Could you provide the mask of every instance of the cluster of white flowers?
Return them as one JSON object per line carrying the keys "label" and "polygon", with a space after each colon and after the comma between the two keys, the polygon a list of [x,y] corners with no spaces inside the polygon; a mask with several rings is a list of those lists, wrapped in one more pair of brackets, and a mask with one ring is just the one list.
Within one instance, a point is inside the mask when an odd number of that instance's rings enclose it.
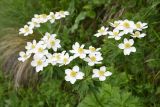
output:
{"label": "cluster of white flowers", "polygon": [[[27,44],[25,48],[27,52],[23,52],[23,51],[19,53],[20,58],[19,56],[18,60],[23,62],[25,61],[32,56],[33,56],[33,59],[31,63],[32,66],[35,67],[37,72],[42,71],[44,67],[46,67],[50,64],[54,66],[57,65],[61,66],[63,65],[67,65],[73,60],[78,57],[81,59],[82,59],[87,62],[89,66],[92,66],[96,64],[101,64],[103,59],[101,55],[103,55],[98,51],[102,48],[96,48],[92,46],[89,47],[89,49],[84,49],[84,45],[81,45],[77,42],[72,46],[73,50],[68,51],[73,54],[75,55],[71,56],[65,51],[63,51],[60,53],[57,52],[58,49],[61,48],[60,41],[59,39],[56,39],[57,34],[49,34],[48,31],[38,43],[34,39],[33,42],[27,42]],[[65,71],[66,75],[64,80],[69,81],[73,84],[74,84],[77,79],[83,79],[84,75],[84,73],[79,71],[79,67],[78,66],[74,66],[72,70],[70,69],[66,69]],[[111,75],[112,73],[108,71],[106,73],[106,67],[102,66],[99,71],[96,69],[93,70],[93,74],[92,78],[96,78],[98,77],[100,81],[104,81],[106,78],[106,77]],[[49,52],[49,49],[51,49],[54,51],[53,54]]]}
{"label": "cluster of white flowers", "polygon": [[103,62],[101,62],[103,59],[101,55],[103,55],[98,51],[102,48],[98,48],[96,49],[95,47],[91,46],[90,45],[89,49],[84,49],[84,46],[86,45],[81,45],[77,42],[71,47],[74,49],[69,51],[75,55],[72,57],[77,58],[78,57],[82,59],[87,62],[88,62],[89,67],[90,66],[94,66],[96,64],[100,64]]}
{"label": "cluster of white flowers", "polygon": [[56,13],[50,12],[50,14],[49,15],[45,14],[39,14],[41,15],[35,14],[34,16],[31,20],[31,21],[28,22],[26,26],[25,24],[24,27],[19,29],[19,34],[23,34],[25,36],[29,36],[27,35],[33,34],[33,29],[35,28],[39,28],[40,26],[40,24],[45,23],[49,21],[50,23],[54,23],[56,19],[57,20],[60,20],[58,19],[65,18],[68,14],[69,16],[69,12],[67,11],[61,11],[57,12],[54,12]]}
{"label": "cluster of white flowers", "polygon": [[[101,48],[96,48],[92,46],[89,46],[89,49],[84,49],[85,44],[81,45],[77,42],[72,46],[72,50],[69,50],[69,52],[68,54],[66,51],[58,52],[58,48],[59,50],[61,47],[59,38],[58,40],[56,34],[51,34],[47,32],[46,32],[44,36],[42,37],[40,41],[33,40],[32,42],[27,42],[27,44],[25,47],[26,51],[25,52],[23,51],[19,52],[19,56],[18,60],[23,62],[30,58],[31,57],[33,57],[33,60],[31,62],[31,66],[35,67],[36,71],[37,72],[41,71],[50,64],[54,66],[57,65],[60,67],[61,66],[70,64],[71,61],[79,57],[81,59],[87,62],[89,66],[93,66],[96,64],[101,64],[103,59],[102,55],[100,51]],[[64,16],[69,15],[69,12],[65,11],[59,11],[61,12],[56,12],[55,14],[52,12],[51,11],[49,15],[44,14],[40,15],[35,15],[29,23],[22,28],[20,30],[20,34],[24,34],[24,36],[26,36],[33,33],[33,29],[39,27],[41,23],[46,23],[47,21],[51,21],[49,22],[54,23],[56,19],[60,19],[66,17]],[[65,75],[65,80],[71,82],[71,84],[74,84],[75,83],[77,79],[83,79],[84,75],[85,74],[79,70],[81,69],[77,66],[74,66],[73,69],[66,69],[65,71],[66,77]],[[106,67],[104,66],[99,69],[101,70],[95,69],[93,69],[93,73],[92,78],[99,78],[100,81],[104,81],[106,78],[106,77],[111,75],[112,73],[108,71],[106,73]],[[74,56],[71,56],[69,53],[70,53]]]}
{"label": "cluster of white flowers", "polygon": [[[19,53],[20,57],[19,56],[18,60],[23,62],[32,56],[33,53],[33,61],[31,63],[32,66],[35,67],[36,67],[36,71],[38,72],[42,70],[44,70],[42,69],[48,65],[48,64],[57,65],[57,64],[63,66],[61,65],[66,65],[70,63],[73,59],[73,58],[69,56],[69,54],[64,51],[60,53],[57,53],[57,51],[60,47],[61,49],[60,40],[55,37],[58,35],[54,34],[49,34],[48,31],[38,43],[37,44],[36,40],[33,40],[33,42],[27,42],[27,44],[25,48],[26,50],[26,52],[21,52]],[[50,53],[49,50],[50,49],[52,49],[54,52],[54,54]]]}
{"label": "cluster of white flowers", "polygon": [[140,22],[134,23],[133,21],[125,20],[118,20],[120,21],[115,21],[112,23],[110,23],[110,24],[112,31],[108,31],[109,29],[107,26],[106,29],[103,25],[94,36],[99,37],[103,35],[108,35],[108,38],[114,38],[116,40],[120,40],[123,36],[128,35],[132,38],[133,38],[133,39],[127,39],[125,36],[124,40],[124,43],[121,43],[117,46],[121,49],[123,49],[124,55],[130,55],[131,52],[136,52],[136,48],[133,46],[134,42],[134,38],[141,38],[145,37],[147,35],[144,33],[142,33],[142,30],[148,28],[147,23],[144,23]]}
{"label": "cluster of white flowers", "polygon": [[[71,82],[71,84],[74,84],[75,83],[77,79],[81,79],[79,80],[83,79],[83,78],[85,74],[82,72],[81,72],[79,67],[77,66],[75,66],[71,69],[66,69],[65,71],[66,77],[65,75],[65,80]],[[92,79],[93,78],[99,78],[100,81],[104,81],[106,78],[107,77],[112,75],[112,73],[108,71],[106,71],[106,67],[105,66],[101,66],[103,67],[100,67],[100,69],[93,69]]]}

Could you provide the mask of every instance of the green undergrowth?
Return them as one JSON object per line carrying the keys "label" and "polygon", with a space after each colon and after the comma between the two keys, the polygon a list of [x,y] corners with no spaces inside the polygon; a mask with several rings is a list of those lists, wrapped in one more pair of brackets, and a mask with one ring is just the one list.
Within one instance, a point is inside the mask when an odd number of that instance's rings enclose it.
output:
{"label": "green undergrowth", "polygon": [[[49,66],[43,71],[39,73],[39,79],[36,85],[31,85],[15,89],[11,76],[5,77],[1,71],[0,74],[0,107],[160,107],[160,44],[160,4],[160,0],[0,0],[0,39],[7,33],[5,29],[12,28],[16,29],[16,32],[28,21],[36,14],[46,13],[47,14],[51,11],[68,10],[71,14],[63,20],[57,22],[53,25],[44,24],[41,29],[43,35],[48,29],[53,31],[49,33],[57,33],[62,42],[61,41],[63,49],[69,50],[74,42],[84,43],[87,47],[91,45],[102,48],[101,51],[104,58],[103,65],[108,67],[108,70],[112,72],[112,76],[107,78],[105,82],[101,82],[87,78],[81,81],[76,82],[76,84],[72,85],[64,80],[64,69],[73,67],[73,65],[79,65],[80,68],[87,73],[89,73],[93,70],[88,65],[80,60],[73,61],[69,66],[61,67],[62,68]],[[114,40],[103,37],[97,38],[93,36],[102,25],[109,26],[109,21],[125,19],[136,21],[140,21],[148,23],[149,28],[145,31],[147,36],[141,39],[135,41],[135,47],[137,48],[137,52],[125,57],[122,51],[117,47],[118,43]],[[37,41],[41,35],[37,32],[34,37]]]}

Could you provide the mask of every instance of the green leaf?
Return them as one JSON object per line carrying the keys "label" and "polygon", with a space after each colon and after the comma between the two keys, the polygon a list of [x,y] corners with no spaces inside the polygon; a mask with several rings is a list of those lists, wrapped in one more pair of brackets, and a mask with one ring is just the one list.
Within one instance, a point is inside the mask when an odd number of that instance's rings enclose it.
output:
{"label": "green leaf", "polygon": [[78,26],[80,22],[80,21],[84,20],[86,18],[86,14],[88,13],[84,12],[81,12],[77,17],[74,24],[71,29],[71,32],[74,32],[77,28],[78,30]]}
{"label": "green leaf", "polygon": [[138,98],[131,95],[131,93],[123,91],[122,91],[117,87],[113,87],[110,85],[106,84],[98,91],[100,92],[96,91],[98,92],[93,92],[86,96],[82,102],[77,106],[80,107],[142,107],[142,106]]}

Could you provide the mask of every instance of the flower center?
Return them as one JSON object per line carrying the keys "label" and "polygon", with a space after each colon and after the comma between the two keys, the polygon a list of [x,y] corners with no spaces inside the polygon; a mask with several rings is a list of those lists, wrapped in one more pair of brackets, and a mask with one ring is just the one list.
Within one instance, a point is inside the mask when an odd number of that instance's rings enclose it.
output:
{"label": "flower center", "polygon": [[96,57],[95,56],[91,56],[93,57],[90,57],[91,61],[95,62],[96,61]]}
{"label": "flower center", "polygon": [[100,71],[98,72],[99,76],[104,76],[105,71],[104,73],[104,71]]}
{"label": "flower center", "polygon": [[125,46],[125,48],[130,48],[131,46],[131,44],[130,43],[126,43]]}
{"label": "flower center", "polygon": [[136,27],[139,28],[141,28],[141,24],[140,23],[136,23]]}
{"label": "flower center", "polygon": [[64,63],[67,63],[69,61],[67,60],[69,59],[65,58],[63,59]]}
{"label": "flower center", "polygon": [[55,56],[56,60],[59,60],[60,59],[60,55],[58,54]]}
{"label": "flower center", "polygon": [[134,36],[138,37],[140,34],[140,32],[136,31],[134,35]]}
{"label": "flower center", "polygon": [[55,41],[53,40],[51,41],[50,42],[51,46],[54,46],[55,45]]}
{"label": "flower center", "polygon": [[60,11],[60,14],[64,14],[64,11]]}
{"label": "flower center", "polygon": [[33,22],[34,26],[35,25],[39,24],[37,22]]}
{"label": "flower center", "polygon": [[40,15],[37,15],[36,18],[40,18]]}
{"label": "flower center", "polygon": [[102,33],[106,31],[104,29],[100,29],[99,32]]}
{"label": "flower center", "polygon": [[23,54],[23,58],[27,58],[27,57],[26,53],[24,56]]}
{"label": "flower center", "polygon": [[41,17],[43,18],[47,18],[47,15],[46,14],[42,14]]}
{"label": "flower center", "polygon": [[113,32],[114,36],[118,36],[119,33],[117,32]]}
{"label": "flower center", "polygon": [[27,27],[24,28],[25,32],[29,32],[29,28]]}
{"label": "flower center", "polygon": [[38,60],[37,63],[37,65],[42,65],[42,61],[40,60]]}
{"label": "flower center", "polygon": [[119,24],[120,23],[114,23],[114,25],[116,28]]}
{"label": "flower center", "polygon": [[82,54],[84,51],[84,49],[83,48],[79,48],[78,51],[78,53]]}
{"label": "flower center", "polygon": [[95,52],[97,50],[93,47],[88,48],[91,50],[89,51]]}
{"label": "flower center", "polygon": [[70,73],[71,78],[72,77],[76,77],[77,74],[78,73],[72,70]]}
{"label": "flower center", "polygon": [[38,48],[38,52],[43,52],[43,48]]}
{"label": "flower center", "polygon": [[123,25],[125,28],[129,28],[130,26],[130,24],[128,22],[124,22]]}
{"label": "flower center", "polygon": [[55,19],[55,16],[53,15],[50,17],[53,19]]}
{"label": "flower center", "polygon": [[32,44],[31,48],[34,49],[35,47],[36,46]]}

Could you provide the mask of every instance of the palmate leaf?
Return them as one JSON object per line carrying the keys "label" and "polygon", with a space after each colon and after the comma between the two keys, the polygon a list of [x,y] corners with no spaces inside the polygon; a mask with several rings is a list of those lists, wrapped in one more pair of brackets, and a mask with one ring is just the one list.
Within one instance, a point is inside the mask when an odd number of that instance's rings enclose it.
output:
{"label": "palmate leaf", "polygon": [[120,90],[118,87],[113,87],[110,85],[106,84],[98,91],[100,92],[96,91],[98,92],[93,92],[86,96],[82,102],[77,106],[79,107],[142,107],[141,103],[138,98],[131,95],[131,93]]}

